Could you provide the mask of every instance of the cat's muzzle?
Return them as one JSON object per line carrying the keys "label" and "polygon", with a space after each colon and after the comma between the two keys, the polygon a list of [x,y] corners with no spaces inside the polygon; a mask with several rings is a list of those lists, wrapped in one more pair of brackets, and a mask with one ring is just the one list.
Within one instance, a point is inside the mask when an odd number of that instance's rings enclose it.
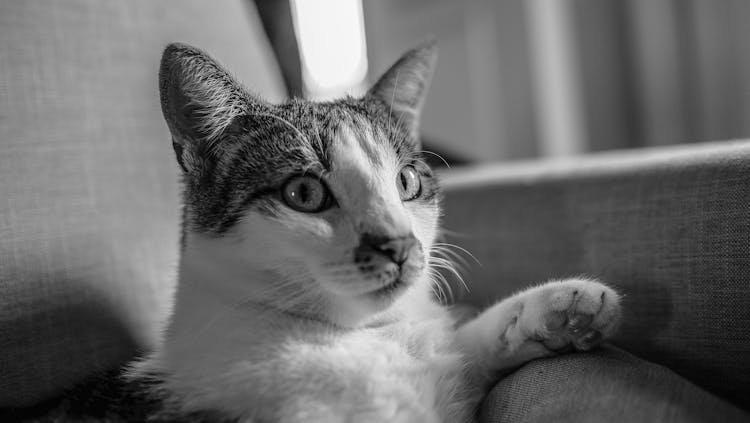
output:
{"label": "cat's muzzle", "polygon": [[423,266],[424,257],[421,243],[411,234],[406,236],[390,237],[366,233],[361,236],[360,243],[354,250],[354,261],[360,272],[367,277],[377,282],[377,287],[373,294],[392,294],[411,283],[419,273]]}

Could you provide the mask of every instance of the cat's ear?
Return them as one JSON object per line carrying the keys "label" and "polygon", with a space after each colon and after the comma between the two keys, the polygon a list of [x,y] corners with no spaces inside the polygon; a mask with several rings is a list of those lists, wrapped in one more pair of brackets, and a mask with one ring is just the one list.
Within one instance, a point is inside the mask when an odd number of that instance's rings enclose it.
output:
{"label": "cat's ear", "polygon": [[237,117],[247,114],[250,108],[258,108],[261,101],[253,97],[226,71],[214,60],[201,50],[185,44],[174,43],[167,46],[162,56],[159,74],[159,85],[162,111],[170,130],[177,161],[185,172],[199,171],[207,162],[211,161],[213,154],[212,147],[220,138]]}
{"label": "cat's ear", "polygon": [[400,120],[418,142],[419,119],[436,63],[437,57],[437,47],[435,39],[431,39],[404,54],[374,85],[367,94],[375,96],[386,103],[395,117]]}

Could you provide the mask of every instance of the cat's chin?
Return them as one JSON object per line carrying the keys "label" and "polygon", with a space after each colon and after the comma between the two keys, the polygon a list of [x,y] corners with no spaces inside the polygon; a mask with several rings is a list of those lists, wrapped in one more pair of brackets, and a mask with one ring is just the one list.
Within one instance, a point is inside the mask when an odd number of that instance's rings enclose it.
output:
{"label": "cat's chin", "polygon": [[338,296],[329,303],[328,314],[327,319],[338,326],[352,328],[359,327],[365,324],[375,316],[387,311],[392,305],[408,291],[411,284],[399,279],[389,284],[375,290],[354,296]]}
{"label": "cat's chin", "polygon": [[364,296],[375,301],[381,302],[383,301],[388,302],[388,301],[392,302],[408,288],[409,283],[400,278],[396,278],[394,281],[385,286],[364,294]]}

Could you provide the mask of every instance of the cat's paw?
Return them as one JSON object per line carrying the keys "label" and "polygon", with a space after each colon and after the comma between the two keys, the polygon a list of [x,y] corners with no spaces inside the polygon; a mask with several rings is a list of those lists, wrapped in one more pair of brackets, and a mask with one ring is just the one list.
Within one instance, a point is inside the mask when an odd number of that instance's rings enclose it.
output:
{"label": "cat's paw", "polygon": [[568,279],[548,283],[527,292],[523,302],[523,307],[516,323],[523,334],[531,339],[538,341],[551,351],[562,351],[570,349],[581,350],[588,350],[600,344],[611,336],[619,323],[621,314],[620,297],[613,289],[597,281],[582,279]]}

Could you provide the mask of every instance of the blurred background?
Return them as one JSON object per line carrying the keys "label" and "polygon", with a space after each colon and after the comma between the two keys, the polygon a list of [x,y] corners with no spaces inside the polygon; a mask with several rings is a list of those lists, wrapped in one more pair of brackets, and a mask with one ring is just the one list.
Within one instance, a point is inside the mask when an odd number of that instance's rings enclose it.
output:
{"label": "blurred background", "polygon": [[425,148],[440,154],[453,164],[566,156],[595,151],[750,137],[750,1],[744,0],[396,0],[256,0],[256,4],[282,70],[289,94],[321,99],[360,92],[407,49],[431,35],[438,39],[441,55],[422,119]]}

